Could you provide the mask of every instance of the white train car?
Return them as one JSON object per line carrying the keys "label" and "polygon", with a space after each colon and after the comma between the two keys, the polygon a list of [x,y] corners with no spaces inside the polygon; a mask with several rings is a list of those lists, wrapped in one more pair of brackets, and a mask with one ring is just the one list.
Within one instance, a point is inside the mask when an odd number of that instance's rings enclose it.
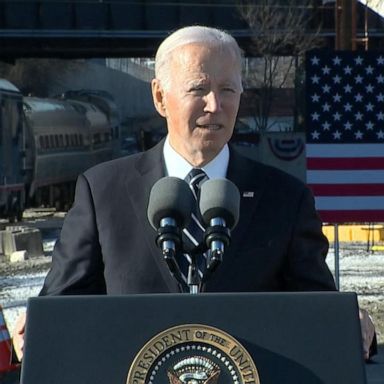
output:
{"label": "white train car", "polygon": [[90,91],[72,92],[58,98],[23,97],[16,87],[4,80],[0,84],[0,99],[2,103],[0,118],[0,217],[7,217],[12,220],[19,219],[25,206],[32,205],[54,206],[58,208],[68,208],[72,201],[75,181],[79,174],[96,164],[116,157],[116,150],[119,146],[120,128],[119,115],[111,97],[104,92]]}

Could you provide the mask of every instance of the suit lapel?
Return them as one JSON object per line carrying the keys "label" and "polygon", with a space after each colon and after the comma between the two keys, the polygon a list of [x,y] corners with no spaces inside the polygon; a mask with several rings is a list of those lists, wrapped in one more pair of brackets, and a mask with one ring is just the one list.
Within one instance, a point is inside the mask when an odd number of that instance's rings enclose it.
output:
{"label": "suit lapel", "polygon": [[240,210],[239,221],[236,227],[231,232],[231,243],[224,255],[223,265],[219,267],[217,272],[220,277],[220,282],[214,277],[206,282],[204,290],[209,291],[217,291],[217,286],[222,287],[222,281],[227,279],[227,274],[231,274],[237,263],[242,262],[238,259],[242,256],[241,247],[244,242],[244,238],[250,231],[254,222],[260,199],[265,188],[267,172],[264,167],[240,154],[230,145],[230,159],[227,174],[227,178],[231,181],[238,187],[240,194]]}
{"label": "suit lapel", "polygon": [[147,152],[143,152],[136,162],[136,174],[129,178],[129,184],[126,185],[127,191],[127,196],[129,196],[141,229],[142,227],[143,252],[146,246],[153,257],[157,267],[171,292],[178,292],[180,289],[177,282],[171,275],[165,262],[162,257],[161,251],[157,247],[155,243],[156,233],[149,223],[147,216],[148,203],[151,189],[156,181],[165,176],[163,154],[164,139],[159,144]]}
{"label": "suit lapel", "polygon": [[[127,194],[130,198],[135,214],[142,229],[143,247],[149,249],[157,267],[171,292],[179,292],[180,288],[177,282],[171,275],[165,262],[162,257],[161,252],[157,247],[155,243],[156,233],[149,223],[147,217],[147,208],[150,192],[153,185],[156,181],[165,176],[163,154],[162,155],[164,140],[150,150],[143,153],[138,159],[136,163],[136,173],[129,178],[126,186],[127,190]],[[267,173],[264,167],[260,166],[255,162],[248,159],[240,154],[232,147],[229,147],[231,152],[227,178],[233,182],[238,187],[240,194],[240,217],[238,225],[232,232],[232,242],[226,254],[225,259],[232,260],[236,259],[237,251],[241,244],[244,236],[250,229],[252,225],[252,219],[258,206],[259,200],[264,189]]]}
{"label": "suit lapel", "polygon": [[259,203],[259,201],[265,187],[266,172],[264,168],[259,166],[256,162],[250,160],[240,154],[232,147],[230,147],[231,152],[229,166],[227,174],[227,178],[233,182],[238,187],[240,194],[240,211],[239,222],[232,232],[232,242],[228,250],[228,252],[232,255],[227,257],[236,257],[238,247],[241,245],[243,237],[250,229],[254,215]]}

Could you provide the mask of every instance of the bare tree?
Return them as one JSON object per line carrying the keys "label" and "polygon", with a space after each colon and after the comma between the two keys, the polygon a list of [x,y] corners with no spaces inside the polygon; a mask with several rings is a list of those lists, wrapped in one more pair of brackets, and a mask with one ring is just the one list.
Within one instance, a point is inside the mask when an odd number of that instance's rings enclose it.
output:
{"label": "bare tree", "polygon": [[307,50],[319,46],[319,27],[313,27],[312,23],[315,9],[315,0],[260,0],[256,1],[246,0],[240,2],[239,9],[241,16],[248,24],[252,32],[252,53],[259,59],[251,60],[252,64],[245,75],[247,87],[256,88],[254,99],[256,128],[261,132],[270,130],[274,123],[270,121],[270,111],[276,96],[276,89],[281,89],[289,86],[293,88],[296,70],[301,63],[304,54]]}

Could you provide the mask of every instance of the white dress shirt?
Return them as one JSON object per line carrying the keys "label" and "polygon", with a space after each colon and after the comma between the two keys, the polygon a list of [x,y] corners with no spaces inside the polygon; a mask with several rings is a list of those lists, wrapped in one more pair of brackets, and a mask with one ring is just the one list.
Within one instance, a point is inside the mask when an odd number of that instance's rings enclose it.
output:
{"label": "white dress shirt", "polygon": [[[169,142],[169,138],[167,135],[165,142],[163,152],[165,163],[167,176],[171,176],[181,178],[179,179],[184,179],[190,171],[194,167],[178,153],[172,148]],[[210,179],[225,178],[227,171],[229,159],[229,149],[227,143],[216,157],[209,162],[205,166],[201,167]]]}

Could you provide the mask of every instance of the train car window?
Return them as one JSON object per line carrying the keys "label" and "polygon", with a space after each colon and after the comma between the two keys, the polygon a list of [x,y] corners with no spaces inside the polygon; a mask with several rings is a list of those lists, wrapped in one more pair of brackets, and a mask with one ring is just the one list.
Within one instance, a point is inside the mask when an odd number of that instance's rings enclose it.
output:
{"label": "train car window", "polygon": [[110,140],[110,134],[109,133],[105,133],[104,136],[104,140],[105,142],[109,142]]}
{"label": "train car window", "polygon": [[58,148],[59,146],[59,140],[58,135],[54,135],[54,139],[55,147]]}
{"label": "train car window", "polygon": [[84,146],[84,142],[83,135],[81,134],[79,134],[79,138],[80,146]]}
{"label": "train car window", "polygon": [[64,144],[67,148],[70,144],[69,142],[69,138],[68,134],[65,134],[64,139],[66,140],[64,142],[66,143]]}
{"label": "train car window", "polygon": [[44,138],[43,136],[39,136],[39,144],[41,149],[44,149],[45,145]]}
{"label": "train car window", "polygon": [[49,135],[49,144],[50,148],[54,148],[55,145],[53,136],[51,135]]}
{"label": "train car window", "polygon": [[44,137],[45,143],[45,147],[46,149],[49,148],[49,139],[48,135],[45,135]]}
{"label": "train car window", "polygon": [[74,134],[73,136],[74,142],[74,144],[77,148],[78,144],[78,138],[77,134]]}
{"label": "train car window", "polygon": [[60,147],[64,147],[64,141],[63,136],[61,133],[59,136],[59,145]]}

